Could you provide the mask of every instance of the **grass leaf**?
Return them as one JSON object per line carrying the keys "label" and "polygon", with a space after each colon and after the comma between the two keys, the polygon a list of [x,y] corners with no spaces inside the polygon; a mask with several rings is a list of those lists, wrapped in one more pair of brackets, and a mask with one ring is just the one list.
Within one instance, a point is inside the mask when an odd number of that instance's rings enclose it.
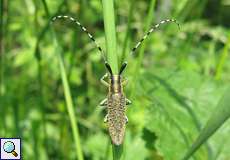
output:
{"label": "grass leaf", "polygon": [[61,75],[63,87],[64,87],[64,91],[66,103],[68,114],[70,121],[73,134],[74,142],[75,142],[75,146],[77,154],[78,160],[83,160],[83,153],[81,147],[80,137],[79,130],[77,125],[78,123],[77,118],[75,115],[73,103],[72,97],[70,91],[69,84],[67,79],[67,75],[65,69],[63,59],[61,55],[62,50],[59,44],[55,34],[54,30],[51,28],[53,39],[53,43],[56,49],[55,51],[58,55],[58,60],[60,68]]}
{"label": "grass leaf", "polygon": [[201,131],[198,137],[193,144],[186,153],[183,159],[183,160],[187,160],[188,159],[199,149],[201,145],[207,141],[210,137],[211,136],[218,130],[230,116],[230,87],[229,87],[224,94],[210,118],[203,129]]}
{"label": "grass leaf", "polygon": [[[112,70],[114,74],[118,74],[118,59],[116,51],[117,51],[116,46],[116,32],[115,28],[114,9],[114,1],[112,0],[103,0],[103,9],[104,21],[106,40],[106,48],[108,61],[111,66]],[[114,160],[118,160],[121,158],[123,150],[123,145],[117,146],[113,145],[112,147],[113,153],[113,158]]]}

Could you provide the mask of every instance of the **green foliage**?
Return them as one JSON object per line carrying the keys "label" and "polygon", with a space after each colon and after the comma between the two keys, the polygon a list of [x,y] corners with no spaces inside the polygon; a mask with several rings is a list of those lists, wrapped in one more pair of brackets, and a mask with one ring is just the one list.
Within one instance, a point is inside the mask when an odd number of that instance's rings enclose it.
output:
{"label": "green foliage", "polygon": [[230,116],[230,109],[229,105],[230,97],[229,92],[230,94],[230,88],[228,88],[225,92],[225,93],[221,99],[213,113],[212,113],[210,118],[203,129],[201,131],[198,137],[191,147],[189,149],[185,155],[183,159],[185,160],[190,158],[193,154],[209,137],[215,133],[217,129],[221,127],[224,123]]}
{"label": "green foliage", "polygon": [[103,0],[103,10],[104,20],[105,32],[106,46],[106,50],[108,62],[111,66],[112,70],[114,74],[118,74],[117,50],[116,41],[116,33],[115,26],[114,9],[114,1],[112,0]]}
{"label": "green foliage", "polygon": [[63,85],[65,98],[68,114],[70,121],[73,134],[75,146],[75,148],[77,152],[77,156],[79,160],[83,160],[83,155],[81,147],[80,137],[79,134],[78,123],[77,119],[75,115],[73,104],[72,96],[70,92],[69,85],[67,78],[67,76],[64,65],[63,59],[61,55],[62,51],[63,52],[61,48],[58,43],[58,41],[56,37],[56,35],[52,27],[51,27],[53,42],[54,45],[56,49],[55,48],[55,52],[57,55],[60,67],[60,71]]}
{"label": "green foliage", "polygon": [[[114,74],[118,74],[118,57],[116,51],[117,51],[116,47],[116,32],[115,28],[114,9],[114,1],[112,0],[103,0],[103,8],[104,22],[105,30],[106,48],[108,62],[111,66],[112,72]],[[113,155],[113,160],[117,160],[121,159],[123,151],[123,145],[118,146],[114,145],[112,145]]]}
{"label": "green foliage", "polygon": [[[150,104],[146,112],[146,125],[149,130],[155,132],[158,139],[156,146],[158,148],[159,152],[165,155],[165,159],[173,159],[171,158],[179,159],[183,156],[185,151],[193,141],[199,132],[201,128],[206,121],[210,114],[210,111],[214,111],[214,107],[221,95],[226,86],[222,86],[207,77],[203,77],[194,72],[188,71],[185,72],[181,71],[175,71],[173,75],[166,79],[153,74],[147,73],[144,77],[148,77],[148,86],[141,86],[141,88],[147,92],[146,99],[148,99]],[[209,159],[210,154],[216,153],[216,151],[208,151],[215,148],[220,145],[218,141],[213,141],[212,144],[206,144],[196,155],[196,159]],[[227,138],[228,134],[222,133],[222,138]],[[225,132],[230,128],[225,128]],[[152,85],[156,82],[155,86]],[[143,79],[143,81],[147,81]]]}
{"label": "green foliage", "polygon": [[[116,47],[109,47],[105,40],[105,33],[110,32],[112,22],[110,13],[104,15],[103,1],[43,1],[13,1],[1,0],[0,15],[1,28],[0,51],[0,137],[22,137],[24,159],[79,159],[79,144],[82,149],[83,157],[90,160],[113,160],[113,152],[107,130],[107,126],[102,122],[106,112],[97,105],[106,95],[107,89],[101,84],[99,80],[106,70],[99,54],[95,46],[81,30],[68,21],[58,21],[53,25],[58,41],[58,47],[53,44],[54,38],[50,33],[49,26],[49,20],[55,15],[60,14],[71,15],[79,20],[94,36],[96,40],[105,51],[105,46],[112,50],[109,60],[113,64],[114,71],[121,63],[121,59],[128,61],[128,66],[124,76],[129,79],[129,84],[125,88],[126,96],[134,102],[127,110],[127,115],[129,119],[123,149],[122,159],[127,160],[167,160],[182,159],[193,143],[199,144],[193,148],[197,149],[201,143],[206,142],[191,156],[195,160],[229,159],[230,138],[229,140],[230,125],[226,115],[228,112],[218,112],[221,107],[229,108],[228,93],[224,93],[229,85],[229,73],[230,69],[229,52],[229,5],[221,1],[216,2],[203,0],[183,1],[176,0],[170,1],[135,1],[131,0],[114,2],[114,18],[116,22]],[[167,24],[149,36],[143,47],[138,49],[134,56],[129,55],[131,49],[144,34],[148,27],[166,18],[174,18],[180,21],[181,31],[173,24]],[[211,138],[205,141],[214,132],[204,135],[204,129],[211,123],[214,128],[211,132],[220,127]],[[203,137],[200,142],[195,141],[197,137]],[[74,131],[79,130],[79,135]],[[118,56],[118,61],[114,56]],[[59,46],[62,50],[58,51]],[[61,51],[61,55],[57,53]]]}

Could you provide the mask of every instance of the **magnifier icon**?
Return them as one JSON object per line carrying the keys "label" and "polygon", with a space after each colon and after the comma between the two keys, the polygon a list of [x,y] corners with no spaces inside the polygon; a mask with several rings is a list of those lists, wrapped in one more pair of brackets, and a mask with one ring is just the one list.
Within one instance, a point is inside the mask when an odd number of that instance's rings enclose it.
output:
{"label": "magnifier icon", "polygon": [[8,153],[9,153],[13,154],[16,158],[18,156],[17,152],[15,150],[15,146],[13,142],[9,141],[8,141],[4,143],[3,146],[3,150]]}

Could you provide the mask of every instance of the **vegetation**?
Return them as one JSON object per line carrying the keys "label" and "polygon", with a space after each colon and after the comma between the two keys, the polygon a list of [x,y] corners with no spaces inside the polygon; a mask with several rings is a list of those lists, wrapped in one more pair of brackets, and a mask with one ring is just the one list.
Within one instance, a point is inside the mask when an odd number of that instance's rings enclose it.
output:
{"label": "vegetation", "polygon": [[[131,0],[121,1],[104,0],[84,1],[80,0],[58,1],[36,0],[14,1],[0,0],[0,92],[0,137],[22,137],[24,159],[45,160],[51,159],[106,160],[114,159],[133,160],[178,160],[182,159],[207,160],[224,160],[230,158],[230,141],[229,137],[230,127],[228,119],[230,115],[230,93],[229,76],[230,66],[229,55],[230,39],[229,18],[230,6],[227,0],[213,1],[204,0],[200,1],[177,0],[167,1],[146,0],[138,1]],[[115,73],[123,61],[128,61],[128,66],[124,75],[129,79],[129,83],[125,88],[126,96],[132,101],[132,105],[127,110],[128,121],[124,143],[121,147],[112,146],[107,130],[107,126],[103,122],[106,111],[97,104],[107,95],[107,88],[100,84],[100,79],[106,71],[101,56],[95,45],[80,28],[66,20],[60,20],[50,26],[50,19],[56,15],[69,15],[74,17],[82,23],[94,37],[104,50]],[[152,33],[135,53],[131,55],[131,50],[151,26],[167,18],[173,18],[178,20],[181,27],[179,31],[177,25],[169,23]]]}

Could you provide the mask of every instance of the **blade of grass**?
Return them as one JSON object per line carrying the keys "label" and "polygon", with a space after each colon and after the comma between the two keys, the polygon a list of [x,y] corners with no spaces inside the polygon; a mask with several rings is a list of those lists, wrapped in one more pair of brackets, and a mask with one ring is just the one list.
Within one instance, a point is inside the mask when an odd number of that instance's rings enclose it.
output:
{"label": "blade of grass", "polygon": [[216,41],[214,40],[212,41],[211,41],[209,46],[208,49],[208,55],[210,58],[205,61],[204,74],[208,76],[210,73],[212,68],[212,64],[214,64],[215,55]]}
{"label": "blade of grass", "polygon": [[193,1],[183,1],[180,5],[178,10],[175,15],[178,19],[179,17],[180,22],[181,22],[185,21],[187,17],[189,17],[190,12],[191,14],[192,9],[194,9],[197,3],[198,2],[200,1],[195,0]]}
{"label": "blade of grass", "polygon": [[[43,80],[43,71],[44,69],[41,60],[42,59],[40,51],[38,46],[36,46],[35,50],[35,54],[34,54],[36,58],[38,70],[38,84],[39,88],[38,90],[40,95],[39,96],[39,103],[40,111],[42,115],[42,119],[41,123],[44,136],[43,141],[45,148],[48,148],[49,146],[47,142],[47,134],[46,121],[46,117],[45,94],[43,89],[44,85]],[[35,15],[33,16],[37,17],[35,19],[35,23],[36,25],[34,26],[35,28],[38,23],[37,13],[38,11],[38,4],[34,2],[35,10]],[[47,155],[47,150],[45,150],[44,151]],[[36,37],[39,37],[39,33],[38,36]],[[48,18],[48,15],[47,16]],[[36,152],[36,149],[35,150]],[[35,155],[36,157],[36,154]]]}
{"label": "blade of grass", "polygon": [[[46,104],[45,99],[46,95],[44,91],[44,86],[43,73],[44,69],[42,61],[42,55],[41,55],[39,46],[44,36],[49,30],[49,22],[47,22],[40,33],[38,33],[34,54],[37,61],[38,73],[39,91],[40,95],[40,99],[39,104],[42,115],[42,125],[44,136],[43,142],[46,148],[49,148],[49,145],[47,141],[47,134],[46,121],[47,117],[46,112]],[[47,4],[45,0],[42,0],[42,4],[44,8],[46,14],[46,18],[49,19],[50,17],[50,13]],[[64,4],[64,0],[59,6],[57,10],[54,15],[55,15],[60,12],[61,8],[63,8]],[[36,3],[34,3],[37,13],[38,8]],[[44,150],[47,154],[48,156],[48,150]]]}
{"label": "blade of grass", "polygon": [[[67,75],[65,70],[63,58],[62,59],[61,53],[63,52],[62,49],[58,43],[58,41],[55,33],[52,27],[50,27],[54,46],[55,46],[56,52],[58,56],[58,60],[60,68],[61,75],[63,87],[64,87],[64,91],[67,108],[68,113],[70,121],[72,131],[75,144],[75,148],[77,153],[78,160],[84,160],[84,158],[81,146],[80,136],[78,126],[78,122],[77,118],[74,113],[74,110],[72,97],[70,92],[69,85],[67,78]],[[42,0],[47,16],[50,17],[50,16],[46,1],[44,0]],[[64,0],[63,3],[65,2]],[[60,8],[59,6],[59,8],[58,11]],[[42,35],[43,31],[41,34]],[[75,124],[76,122],[76,126]]]}
{"label": "blade of grass", "polygon": [[[118,57],[116,51],[116,32],[115,28],[114,9],[114,1],[112,0],[102,0],[103,7],[104,23],[105,29],[106,43],[106,47],[108,63],[110,64],[114,74],[118,74]],[[113,154],[113,158],[114,160],[118,160],[121,158],[123,150],[123,145],[118,146],[112,145]]]}
{"label": "blade of grass", "polygon": [[182,11],[185,7],[189,1],[190,0],[181,0],[179,4],[175,6],[175,10],[174,17],[175,17],[179,18],[180,21],[182,21],[182,19],[180,19],[181,16],[180,15]]}
{"label": "blade of grass", "polygon": [[229,34],[227,43],[226,43],[224,48],[221,54],[220,60],[219,61],[217,65],[215,78],[218,80],[222,77],[221,76],[223,70],[223,66],[226,61],[229,51],[228,51],[230,47],[230,34]]}
{"label": "blade of grass", "polygon": [[83,154],[81,146],[79,130],[77,125],[78,123],[77,117],[75,116],[73,104],[72,97],[70,91],[69,84],[67,79],[67,75],[65,69],[63,59],[61,55],[62,51],[63,52],[59,44],[54,31],[52,27],[51,26],[51,31],[52,35],[53,43],[55,47],[55,53],[57,54],[58,58],[59,65],[61,74],[62,82],[64,88],[64,92],[67,108],[68,113],[71,125],[72,133],[73,131],[73,136],[75,144],[75,148],[77,153],[78,160],[83,160]]}
{"label": "blade of grass", "polygon": [[121,159],[123,152],[123,144],[119,146],[113,145],[112,145],[113,159],[113,160],[117,160]]}
{"label": "blade of grass", "polygon": [[[1,0],[0,3],[0,106],[5,106],[5,95],[6,97],[5,92],[6,92],[4,72],[5,72],[5,56],[4,51],[5,53],[4,43],[5,33],[4,35],[6,28],[7,24],[5,24],[4,23],[4,18],[6,22],[7,23],[6,19],[7,19],[6,15],[8,14],[6,13],[4,13],[4,5],[6,5],[8,9],[8,6],[6,1],[4,4],[4,0]],[[6,122],[6,116],[5,107],[0,107],[0,113],[2,113],[1,118],[1,124],[0,126],[1,130],[0,134],[6,135],[5,134],[7,129]],[[7,9],[6,12],[8,11]]]}
{"label": "blade of grass", "polygon": [[219,129],[230,116],[230,87],[228,87],[228,88],[221,99],[220,100],[216,108],[213,112],[211,116],[205,126],[201,131],[198,137],[192,145],[185,154],[185,155],[183,158],[183,160],[188,160],[201,146],[203,144]]}
{"label": "blade of grass", "polygon": [[3,95],[4,89],[4,81],[3,77],[4,71],[4,66],[3,61],[4,63],[4,57],[3,38],[4,31],[3,30],[3,15],[4,13],[3,0],[1,0],[0,3],[0,95]]}
{"label": "blade of grass", "polygon": [[111,66],[113,73],[116,74],[118,73],[118,57],[116,51],[117,51],[116,46],[116,33],[115,26],[114,9],[114,1],[112,0],[104,0],[102,1],[103,7],[104,25],[105,29],[106,47],[107,57],[108,62]]}

